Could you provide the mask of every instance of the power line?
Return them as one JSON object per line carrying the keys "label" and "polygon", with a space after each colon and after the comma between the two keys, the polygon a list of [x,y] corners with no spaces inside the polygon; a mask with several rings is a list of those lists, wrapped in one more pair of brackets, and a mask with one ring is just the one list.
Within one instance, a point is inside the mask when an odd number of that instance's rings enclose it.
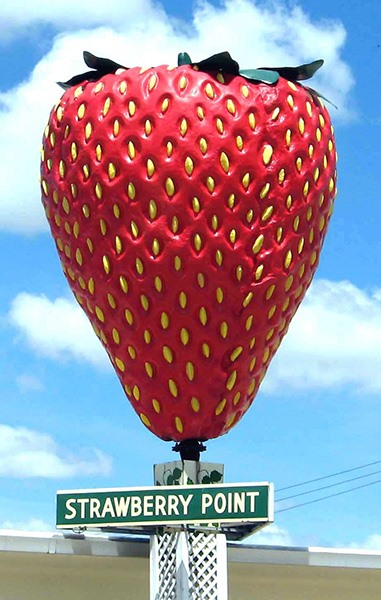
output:
{"label": "power line", "polygon": [[298,508],[321,501],[327,499],[338,496],[360,489],[374,485],[381,482],[381,478],[379,480],[358,486],[339,492],[306,502],[281,509],[276,510],[277,513],[283,512],[297,508]]}
{"label": "power line", "polygon": [[381,459],[370,463],[355,467],[350,469],[344,470],[328,475],[320,477],[310,480],[302,482],[281,488],[277,488],[276,493],[282,491],[306,485],[334,477],[351,472],[369,467],[377,464],[381,464]]}
{"label": "power line", "polygon": [[336,483],[324,486],[296,494],[289,496],[283,497],[276,500],[278,502],[306,495],[327,489],[355,481],[362,479],[381,473],[381,469],[368,474],[348,479],[340,481]]}

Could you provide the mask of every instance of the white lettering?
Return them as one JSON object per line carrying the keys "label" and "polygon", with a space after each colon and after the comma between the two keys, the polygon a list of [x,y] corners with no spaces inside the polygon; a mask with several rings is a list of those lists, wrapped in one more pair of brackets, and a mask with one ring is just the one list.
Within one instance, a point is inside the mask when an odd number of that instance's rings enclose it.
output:
{"label": "white lettering", "polygon": [[179,504],[179,500],[178,496],[169,494],[167,500],[168,504],[167,508],[167,512],[168,516],[172,514],[179,515],[178,504]]}
{"label": "white lettering", "polygon": [[255,512],[255,509],[256,497],[259,496],[259,492],[247,492],[247,496],[249,496],[250,500],[250,510],[251,512]]}
{"label": "white lettering", "polygon": [[143,501],[143,510],[144,516],[153,516],[153,503],[154,499],[153,496],[144,496]]}
{"label": "white lettering", "polygon": [[83,520],[85,518],[86,514],[86,506],[90,501],[90,499],[88,498],[80,498],[76,501],[80,504],[81,508],[80,516]]}
{"label": "white lettering", "polygon": [[201,510],[202,514],[206,514],[208,508],[212,505],[213,501],[213,499],[212,495],[207,493],[203,493],[202,495],[201,502]]}
{"label": "white lettering", "polygon": [[188,515],[188,511],[189,505],[193,497],[193,494],[190,494],[186,497],[184,497],[180,495],[179,498],[180,501],[183,506],[184,515]]}
{"label": "white lettering", "polygon": [[131,499],[131,516],[140,516],[142,512],[142,505],[141,498],[138,496],[132,496]]}
{"label": "white lettering", "polygon": [[115,517],[115,513],[114,506],[110,497],[107,497],[103,506],[101,517],[104,518],[108,513],[111,517]]}
{"label": "white lettering", "polygon": [[127,516],[131,498],[129,496],[125,497],[119,497],[121,498],[114,497],[114,501],[115,511],[117,517],[125,517]]}
{"label": "white lettering", "polygon": [[70,511],[70,513],[66,514],[65,515],[65,519],[72,519],[76,517],[76,514],[77,512],[75,508],[73,508],[72,504],[76,502],[76,499],[74,498],[70,498],[65,502],[66,509]]}
{"label": "white lettering", "polygon": [[155,514],[157,515],[162,514],[160,515],[166,516],[165,507],[166,509],[166,500],[164,496],[160,495],[156,495],[155,498]]}
{"label": "white lettering", "polygon": [[97,498],[91,498],[90,501],[89,514],[90,518],[94,518],[95,517],[100,518],[101,516],[99,511],[100,507],[100,500]]}
{"label": "white lettering", "polygon": [[214,507],[215,511],[219,514],[223,513],[225,511],[226,507],[227,500],[225,494],[224,495],[222,492],[218,493],[217,493],[214,499]]}
{"label": "white lettering", "polygon": [[236,513],[241,512],[242,514],[245,510],[245,500],[246,500],[245,496],[245,492],[234,492],[233,497],[234,495],[234,512]]}

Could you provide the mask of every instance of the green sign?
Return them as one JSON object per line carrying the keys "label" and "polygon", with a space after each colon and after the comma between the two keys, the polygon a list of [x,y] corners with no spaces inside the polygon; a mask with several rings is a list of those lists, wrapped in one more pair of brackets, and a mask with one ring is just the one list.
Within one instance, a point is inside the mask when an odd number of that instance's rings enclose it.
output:
{"label": "green sign", "polygon": [[77,527],[86,527],[129,526],[222,523],[253,522],[273,522],[273,487],[271,483],[257,483],[227,484],[208,486],[203,485],[175,486],[157,486],[153,487],[79,490],[57,492],[57,527],[71,529]]}

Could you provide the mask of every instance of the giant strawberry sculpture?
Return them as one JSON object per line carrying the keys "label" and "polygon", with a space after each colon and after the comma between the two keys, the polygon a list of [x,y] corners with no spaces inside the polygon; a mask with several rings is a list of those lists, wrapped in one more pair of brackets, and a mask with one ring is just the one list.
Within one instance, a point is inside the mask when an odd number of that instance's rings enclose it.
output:
{"label": "giant strawberry sculpture", "polygon": [[210,439],[227,432],[247,411],[315,272],[335,196],[336,162],[334,139],[329,115],[317,93],[297,82],[312,75],[322,61],[296,68],[242,71],[226,52],[194,64],[185,53],[179,56],[179,67],[127,68],[85,52],[85,60],[92,70],[63,84],[67,90],[52,111],[45,132],[42,155],[42,199],[65,274],[76,297],[108,353],[130,401],[145,425],[160,438],[177,441]]}

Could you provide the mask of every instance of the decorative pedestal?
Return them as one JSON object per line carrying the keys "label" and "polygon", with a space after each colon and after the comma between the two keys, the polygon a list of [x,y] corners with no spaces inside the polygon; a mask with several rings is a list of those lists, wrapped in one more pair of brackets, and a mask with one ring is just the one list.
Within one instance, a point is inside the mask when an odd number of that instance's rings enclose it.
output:
{"label": "decorative pedestal", "polygon": [[[151,536],[150,565],[150,600],[227,600],[227,563],[226,540],[225,534],[205,530],[205,526],[191,528],[185,525],[180,528],[167,528]],[[184,460],[155,465],[154,470],[155,485],[182,485],[223,483],[223,465],[189,460]]]}

